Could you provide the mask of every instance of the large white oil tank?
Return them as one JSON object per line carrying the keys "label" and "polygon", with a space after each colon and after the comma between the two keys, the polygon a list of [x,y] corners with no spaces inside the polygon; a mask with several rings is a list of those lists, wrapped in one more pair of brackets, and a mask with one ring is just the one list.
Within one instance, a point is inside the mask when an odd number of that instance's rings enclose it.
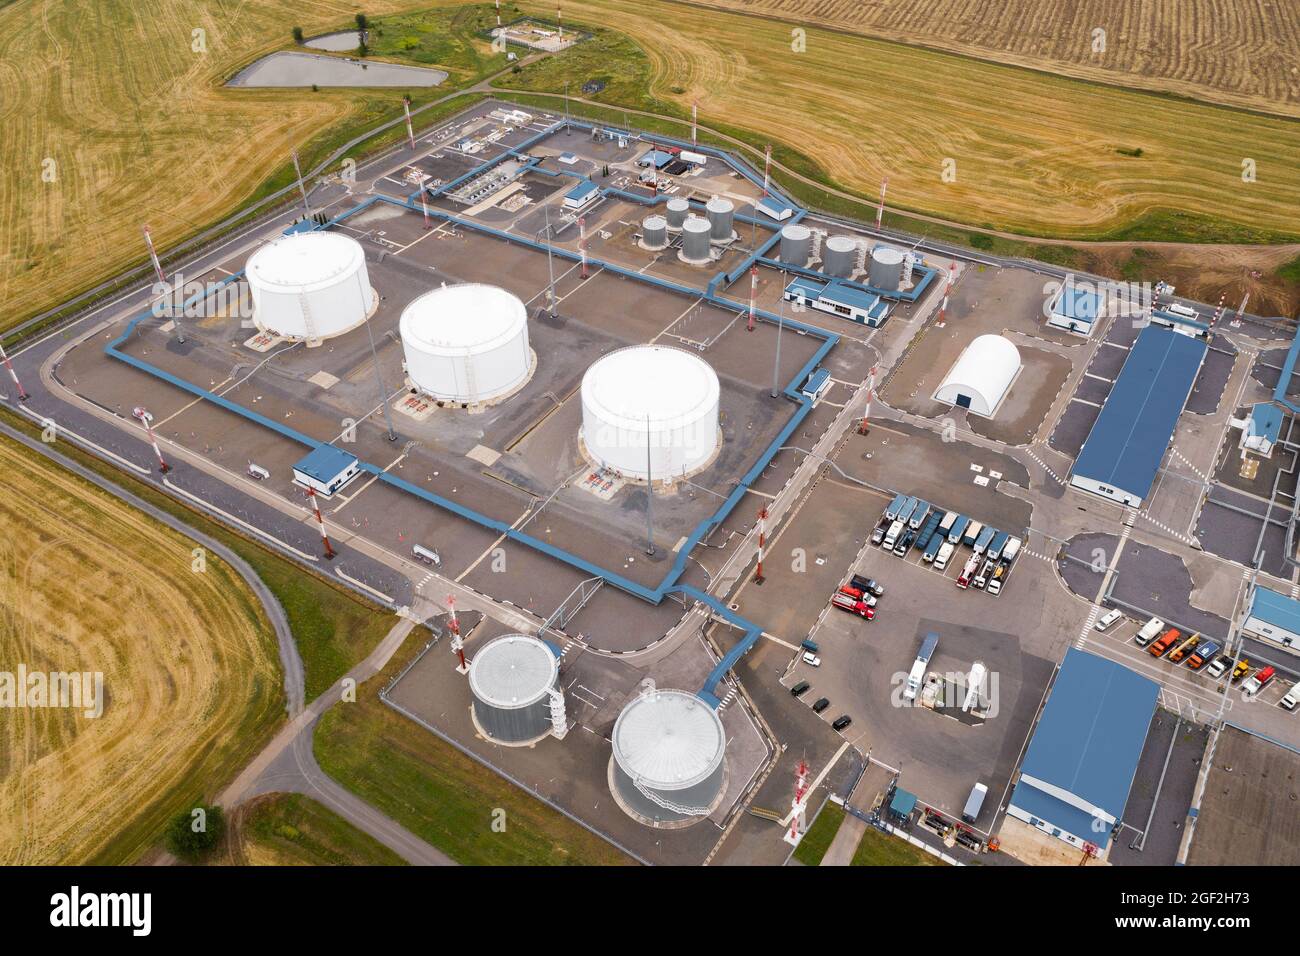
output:
{"label": "large white oil tank", "polygon": [[900,286],[904,264],[904,254],[901,250],[883,245],[878,245],[871,251],[868,283],[871,287],[884,291],[897,291]]}
{"label": "large white oil tank", "polygon": [[780,261],[802,267],[806,266],[811,255],[812,247],[812,235],[809,227],[796,223],[784,226],[781,231],[780,246]]}
{"label": "large white oil tank", "polygon": [[658,690],[648,680],[639,695],[629,702],[614,723],[609,778],[612,793],[622,809],[639,822],[653,827],[680,828],[702,820],[720,804],[726,788],[725,731],[717,712],[693,693],[676,690]]}
{"label": "large white oil tank", "polygon": [[518,634],[509,634],[491,641],[473,655],[468,675],[472,698],[472,710],[476,726],[489,738],[505,744],[516,745],[534,742],[555,730],[557,707],[562,727],[564,710],[563,695],[559,688],[559,663],[556,654],[544,643],[536,638]]}
{"label": "large white oil tank", "polygon": [[822,272],[827,275],[839,277],[847,277],[851,275],[856,264],[857,244],[851,237],[840,235],[828,237],[823,246],[822,256],[823,262]]}
{"label": "large white oil tank", "polygon": [[246,277],[254,305],[254,321],[259,329],[291,339],[315,342],[341,334],[362,324],[377,306],[377,295],[370,285],[363,249],[357,241],[340,233],[316,231],[285,236],[256,250],[246,262]]}
{"label": "large white oil tank", "polygon": [[585,450],[596,463],[637,481],[647,479],[647,464],[651,480],[665,481],[696,473],[712,461],[719,447],[719,382],[715,371],[698,355],[678,348],[656,345],[640,345],[620,349],[603,356],[588,368],[581,385],[583,418],[582,437]]}
{"label": "large white oil tank", "polygon": [[666,216],[668,228],[678,230],[682,228],[690,209],[689,201],[683,197],[674,197],[667,200],[666,207]]}
{"label": "large white oil tank", "polygon": [[712,262],[710,241],[711,235],[711,226],[707,219],[693,215],[686,218],[682,227],[682,246],[679,257],[685,262],[697,265]]}
{"label": "large white oil tank", "polygon": [[706,203],[706,216],[710,224],[710,239],[715,242],[729,242],[734,236],[733,226],[734,216],[734,204],[724,197],[714,196]]}
{"label": "large white oil tank", "polygon": [[480,284],[459,284],[435,289],[414,299],[401,314],[400,329],[408,375],[415,389],[440,401],[476,405],[498,399],[520,388],[530,377],[536,361],[530,348],[525,307],[517,297],[502,288]]}

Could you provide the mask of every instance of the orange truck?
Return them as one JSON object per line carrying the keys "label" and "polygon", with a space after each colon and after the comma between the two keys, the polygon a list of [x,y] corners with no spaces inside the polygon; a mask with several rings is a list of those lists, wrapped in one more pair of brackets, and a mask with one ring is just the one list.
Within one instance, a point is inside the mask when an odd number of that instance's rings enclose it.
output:
{"label": "orange truck", "polygon": [[1160,658],[1171,648],[1181,635],[1181,632],[1175,628],[1170,628],[1152,643],[1148,650],[1153,657]]}
{"label": "orange truck", "polygon": [[1177,645],[1170,654],[1168,660],[1173,663],[1180,663],[1187,655],[1193,651],[1200,641],[1199,635],[1194,635]]}

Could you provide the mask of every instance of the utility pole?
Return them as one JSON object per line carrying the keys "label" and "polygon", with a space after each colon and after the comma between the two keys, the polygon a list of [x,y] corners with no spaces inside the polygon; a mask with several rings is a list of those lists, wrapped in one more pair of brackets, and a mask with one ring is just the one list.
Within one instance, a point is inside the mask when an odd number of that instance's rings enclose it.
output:
{"label": "utility pole", "polygon": [[[781,343],[783,328],[785,298],[783,293],[780,299],[778,315],[777,337],[774,362],[773,382],[770,397],[776,398],[779,393]],[[786,274],[783,270],[782,275],[782,289],[786,288]]]}
{"label": "utility pole", "polygon": [[553,320],[556,316],[555,305],[555,280],[552,251],[552,234],[549,219],[549,205],[544,205],[544,211],[546,246],[549,278],[548,285],[548,313]]}
{"label": "utility pole", "polygon": [[412,151],[416,151],[416,143],[413,131],[413,127],[410,109],[410,105],[411,101],[409,96],[404,96],[403,102],[405,117],[405,123],[408,136],[408,143]]}
{"label": "utility pole", "polygon": [[165,460],[151,426],[153,415],[145,407],[136,407],[133,411],[134,416],[139,420],[145,429],[152,447],[158,460],[160,473],[167,474],[172,468]]}
{"label": "utility pole", "polygon": [[875,226],[877,231],[880,231],[882,227],[883,214],[888,181],[887,176],[882,179],[882,183],[879,203],[877,213]]}
{"label": "utility pole", "polygon": [[380,401],[387,428],[387,437],[390,442],[396,441],[397,436],[392,423],[391,415],[388,405],[388,397],[378,359],[376,346],[373,331],[367,318],[365,323],[367,329],[372,356],[372,363],[375,369],[377,384],[380,394]]}
{"label": "utility pole", "polygon": [[292,158],[302,199],[307,218],[311,218],[312,214],[304,184],[300,167],[298,154],[295,148],[292,152]]}

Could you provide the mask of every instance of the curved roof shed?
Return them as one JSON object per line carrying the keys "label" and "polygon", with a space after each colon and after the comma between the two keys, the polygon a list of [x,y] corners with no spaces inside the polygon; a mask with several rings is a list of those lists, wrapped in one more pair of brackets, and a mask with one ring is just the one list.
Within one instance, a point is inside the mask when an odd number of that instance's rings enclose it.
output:
{"label": "curved roof shed", "polygon": [[1000,335],[986,334],[977,337],[969,344],[947,374],[933,396],[936,400],[952,406],[970,409],[972,413],[992,418],[1022,367],[1019,351],[1009,340]]}

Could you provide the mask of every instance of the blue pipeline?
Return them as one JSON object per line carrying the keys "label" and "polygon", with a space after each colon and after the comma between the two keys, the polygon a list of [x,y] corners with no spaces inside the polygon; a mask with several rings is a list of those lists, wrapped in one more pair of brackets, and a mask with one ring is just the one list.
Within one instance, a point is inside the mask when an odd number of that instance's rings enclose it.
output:
{"label": "blue pipeline", "polygon": [[1297,361],[1300,357],[1300,329],[1293,340],[1279,376],[1278,382],[1273,393],[1273,400],[1289,409],[1294,413],[1300,414],[1300,407],[1287,398],[1287,392],[1290,385]]}
{"label": "blue pipeline", "polygon": [[922,279],[906,292],[900,291],[881,290],[864,283],[855,282],[841,278],[828,276],[816,270],[769,258],[760,258],[760,264],[796,274],[824,281],[834,279],[844,284],[883,298],[906,302],[915,302],[921,298],[934,280],[938,270],[928,266],[920,265],[913,268],[922,272]]}

